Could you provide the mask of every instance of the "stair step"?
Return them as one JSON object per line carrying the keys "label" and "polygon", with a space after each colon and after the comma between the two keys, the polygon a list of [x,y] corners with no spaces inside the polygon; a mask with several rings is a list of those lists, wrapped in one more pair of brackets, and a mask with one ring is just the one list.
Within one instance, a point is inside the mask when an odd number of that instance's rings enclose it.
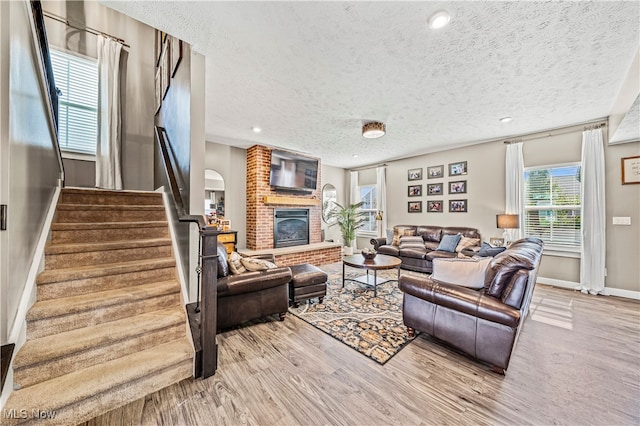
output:
{"label": "stair step", "polygon": [[85,327],[54,335],[26,341],[13,361],[14,381],[22,387],[30,386],[87,367],[138,351],[145,350],[157,345],[178,339],[185,334],[185,311],[178,306],[105,323],[90,327]]}
{"label": "stair step", "polygon": [[[51,270],[42,272],[37,278],[38,288],[37,292],[39,301],[103,291],[134,286],[146,283],[172,280],[176,279],[175,260],[171,258],[163,258],[140,261],[76,268]],[[84,270],[86,277],[82,277],[79,269]]]}
{"label": "stair step", "polygon": [[166,221],[165,209],[163,205],[103,205],[77,204],[69,204],[59,203],[57,207],[55,216],[54,223],[69,223],[74,222],[87,223],[122,222],[161,221]]}
{"label": "stair step", "polygon": [[[187,339],[183,338],[147,350],[131,354],[86,368],[13,392],[4,406],[4,410],[15,410],[18,414],[24,407],[33,407],[44,412],[56,412],[55,417],[50,424],[78,424],[121,406],[192,376],[193,350]],[[5,418],[2,423],[13,424],[25,421],[25,418],[12,421]],[[27,410],[27,415],[32,416],[31,410]],[[27,421],[35,419],[28,417]]]}
{"label": "stair step", "polygon": [[85,223],[53,223],[51,227],[51,243],[55,244],[62,243],[71,243],[91,241],[96,242],[137,239],[160,238],[164,238],[169,237],[168,221],[144,221],[142,222],[109,222],[97,223],[93,222]]}
{"label": "stair step", "polygon": [[99,324],[162,309],[181,304],[180,285],[174,280],[122,288],[36,302],[27,313],[27,334],[31,340],[80,328]]}
{"label": "stair step", "polygon": [[175,267],[175,259],[172,257],[151,259],[96,265],[52,270],[44,271],[37,276],[36,282],[38,285],[59,282],[95,278],[128,273],[144,271],[152,269],[171,267]]}
{"label": "stair step", "polygon": [[154,239],[92,243],[48,244],[45,250],[45,269],[55,269],[82,266],[114,263],[125,260],[129,261],[153,258],[168,257],[172,255],[171,238],[158,238]]}
{"label": "stair step", "polygon": [[60,202],[66,204],[88,204],[111,205],[159,205],[163,204],[162,193],[155,192],[133,191],[119,191],[95,189],[66,188],[61,191]]}

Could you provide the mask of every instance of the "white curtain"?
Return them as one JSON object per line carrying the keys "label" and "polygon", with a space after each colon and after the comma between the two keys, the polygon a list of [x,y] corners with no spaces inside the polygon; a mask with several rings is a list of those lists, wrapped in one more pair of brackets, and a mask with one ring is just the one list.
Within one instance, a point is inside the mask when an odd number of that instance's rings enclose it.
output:
{"label": "white curtain", "polygon": [[379,236],[382,237],[386,235],[387,223],[387,211],[386,204],[387,206],[386,191],[386,166],[376,167],[376,173],[377,177],[376,186],[378,202],[378,210],[382,211],[382,221],[378,224],[380,227],[379,232]]}
{"label": "white curtain", "polygon": [[121,145],[121,110],[120,87],[120,70],[119,66],[122,44],[103,36],[99,35],[97,43],[98,49],[99,94],[98,99],[98,136],[96,152],[96,188],[122,190],[121,161],[120,157]]}
{"label": "white curtain", "polygon": [[519,215],[519,224],[520,228],[516,229],[506,229],[507,240],[512,242],[521,238],[521,228],[523,227],[522,202],[522,196],[524,165],[522,149],[522,142],[507,144],[505,167],[506,165],[505,181],[506,185],[505,192],[505,214],[515,214]]}
{"label": "white curtain", "polygon": [[[358,171],[350,171],[350,195],[349,204],[355,204],[360,202],[359,183],[358,181],[359,173]],[[351,245],[355,250],[357,247],[357,238],[355,238]]]}
{"label": "white curtain", "polygon": [[580,278],[582,292],[586,293],[597,294],[604,291],[605,283],[605,259],[606,249],[605,238],[606,234],[605,191],[605,164],[602,129],[584,131],[582,139],[582,152],[581,183],[583,196],[581,213],[582,223],[582,236]]}

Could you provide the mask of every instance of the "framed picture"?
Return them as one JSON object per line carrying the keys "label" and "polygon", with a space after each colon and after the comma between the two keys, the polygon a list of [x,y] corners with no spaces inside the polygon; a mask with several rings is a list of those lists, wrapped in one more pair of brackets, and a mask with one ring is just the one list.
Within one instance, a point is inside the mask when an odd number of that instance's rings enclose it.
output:
{"label": "framed picture", "polygon": [[427,195],[430,196],[437,195],[441,195],[443,191],[443,184],[441,183],[438,183],[434,184],[428,184],[427,187]]}
{"label": "framed picture", "polygon": [[409,181],[422,180],[422,168],[416,168],[414,169],[409,169],[408,172],[408,179]]}
{"label": "framed picture", "polygon": [[504,238],[491,237],[489,241],[490,245],[494,246],[495,247],[500,247],[504,246]]}
{"label": "framed picture", "polygon": [[444,174],[444,165],[440,165],[436,166],[432,166],[427,168],[427,178],[429,179],[442,178]]}
{"label": "framed picture", "polygon": [[229,219],[221,219],[219,222],[219,224],[222,230],[225,231],[230,230],[231,228],[231,223]]}
{"label": "framed picture", "polygon": [[443,212],[443,200],[437,200],[433,201],[428,201],[427,204],[427,212]]}
{"label": "framed picture", "polygon": [[467,212],[467,200],[465,199],[463,200],[449,200],[449,212]]}
{"label": "framed picture", "polygon": [[168,41],[165,43],[160,63],[160,67],[162,76],[162,100],[166,97],[167,93],[170,86],[170,74],[169,65],[170,67],[169,61],[170,53],[168,47]]}
{"label": "framed picture", "polygon": [[448,193],[451,194],[466,193],[467,191],[467,181],[465,180],[463,181],[455,181],[449,182],[449,189]]}
{"label": "framed picture", "polygon": [[422,185],[411,185],[409,186],[408,187],[408,196],[411,197],[421,196],[422,194]]}
{"label": "framed picture", "polygon": [[422,201],[410,201],[412,202],[408,202],[408,212],[411,213],[418,213],[422,212]]}
{"label": "framed picture", "polygon": [[463,161],[463,162],[450,163],[449,166],[449,176],[467,175],[467,161]]}
{"label": "framed picture", "polygon": [[155,83],[155,115],[159,112],[162,102],[162,71],[161,67],[156,68]]}
{"label": "framed picture", "polygon": [[640,156],[633,156],[621,159],[622,184],[640,184]]}
{"label": "framed picture", "polygon": [[171,36],[171,77],[174,77],[180,63],[182,59],[183,49],[183,41]]}

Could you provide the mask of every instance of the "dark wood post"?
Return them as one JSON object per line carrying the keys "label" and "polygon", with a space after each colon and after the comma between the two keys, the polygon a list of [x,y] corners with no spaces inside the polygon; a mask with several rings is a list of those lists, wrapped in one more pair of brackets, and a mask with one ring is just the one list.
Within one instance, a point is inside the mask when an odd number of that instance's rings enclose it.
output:
{"label": "dark wood post", "polygon": [[212,376],[215,372],[217,367],[217,350],[216,333],[217,325],[216,321],[217,317],[217,236],[218,232],[213,228],[202,227],[201,232],[202,243],[201,250],[202,261],[201,300],[200,326],[202,353],[202,379]]}

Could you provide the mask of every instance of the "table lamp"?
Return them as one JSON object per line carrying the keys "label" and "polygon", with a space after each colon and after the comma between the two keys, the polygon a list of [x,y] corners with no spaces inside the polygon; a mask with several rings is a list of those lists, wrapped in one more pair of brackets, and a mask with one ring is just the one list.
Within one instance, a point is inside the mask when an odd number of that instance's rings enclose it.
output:
{"label": "table lamp", "polygon": [[497,214],[496,217],[497,228],[500,228],[504,230],[503,235],[505,246],[507,246],[511,243],[508,240],[508,234],[507,229],[519,229],[519,214]]}
{"label": "table lamp", "polygon": [[384,236],[383,232],[385,231],[381,229],[381,226],[383,211],[378,210],[376,215],[375,218],[375,219],[378,223],[377,222],[377,226],[379,230],[380,237],[382,237]]}

